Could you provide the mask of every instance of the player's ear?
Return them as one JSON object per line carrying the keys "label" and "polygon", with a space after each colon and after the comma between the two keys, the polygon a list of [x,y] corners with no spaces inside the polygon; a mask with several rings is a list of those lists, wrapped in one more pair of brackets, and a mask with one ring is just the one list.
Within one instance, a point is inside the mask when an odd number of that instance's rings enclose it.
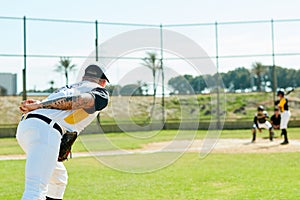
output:
{"label": "player's ear", "polygon": [[98,82],[100,86],[102,86],[104,88],[106,86],[107,82],[105,79],[99,79],[99,82]]}

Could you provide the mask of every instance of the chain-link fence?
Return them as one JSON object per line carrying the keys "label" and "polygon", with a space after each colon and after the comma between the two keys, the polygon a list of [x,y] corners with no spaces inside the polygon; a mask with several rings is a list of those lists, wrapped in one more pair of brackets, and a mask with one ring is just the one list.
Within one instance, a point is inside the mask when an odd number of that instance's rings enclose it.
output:
{"label": "chain-link fence", "polygon": [[[225,71],[232,70],[240,66],[249,67],[254,62],[260,62],[275,69],[275,65],[285,67],[297,67],[300,54],[300,40],[298,36],[300,32],[300,19],[243,21],[202,23],[192,24],[142,24],[126,23],[104,22],[100,20],[90,21],[33,18],[19,17],[1,17],[0,18],[1,31],[0,36],[0,71],[5,72],[10,72],[18,74],[18,89],[23,94],[23,98],[27,98],[26,91],[49,87],[54,81],[56,87],[64,84],[64,76],[53,71],[61,57],[70,57],[73,63],[80,65],[85,62],[87,58],[97,61],[109,60],[113,63],[108,72],[111,76],[111,83],[116,85],[120,84],[127,85],[132,81],[136,84],[137,80],[141,80],[140,84],[148,82],[148,86],[142,93],[151,96],[153,88],[151,85],[153,80],[142,77],[129,78],[128,72],[136,70],[136,74],[146,73],[135,69],[142,64],[146,51],[155,51],[158,59],[167,69],[158,76],[157,93],[163,99],[161,104],[164,108],[164,97],[169,94],[171,89],[164,87],[171,78],[179,75],[190,74],[194,76],[206,74],[205,66],[198,72],[190,61],[204,62],[212,61],[216,69],[211,71],[213,75]],[[157,44],[157,48],[149,47],[139,51],[139,49],[132,50],[116,57],[101,51],[100,47],[102,43],[123,33],[143,29],[158,29],[157,34],[150,35]],[[190,58],[165,49],[169,44],[163,31],[172,31],[187,37],[204,50],[205,54],[187,54]],[[226,90],[220,87],[221,81],[217,75],[217,83],[216,92],[216,117],[222,116],[221,102],[219,90]],[[272,84],[270,88],[274,92],[273,99],[275,99],[275,92],[277,88],[276,70],[273,70],[271,76]],[[76,76],[73,72],[73,82]]]}

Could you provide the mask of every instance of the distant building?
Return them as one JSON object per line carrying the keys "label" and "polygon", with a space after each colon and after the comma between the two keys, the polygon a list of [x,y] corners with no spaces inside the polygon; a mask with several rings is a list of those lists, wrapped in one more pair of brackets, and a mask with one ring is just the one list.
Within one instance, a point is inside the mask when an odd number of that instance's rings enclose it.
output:
{"label": "distant building", "polygon": [[0,73],[0,95],[16,95],[17,93],[17,74],[7,73]]}

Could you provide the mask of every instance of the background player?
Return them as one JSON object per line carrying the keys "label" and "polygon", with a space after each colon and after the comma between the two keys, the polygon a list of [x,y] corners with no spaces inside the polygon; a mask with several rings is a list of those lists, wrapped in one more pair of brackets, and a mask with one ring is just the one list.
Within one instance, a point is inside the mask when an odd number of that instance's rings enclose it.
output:
{"label": "background player", "polygon": [[22,119],[18,125],[16,137],[20,145],[27,155],[25,175],[25,189],[22,200],[53,199],[62,199],[63,197],[67,182],[67,172],[62,162],[57,162],[62,135],[66,132],[80,132],[96,117],[100,110],[106,107],[108,103],[108,92],[104,88],[108,79],[101,69],[96,65],[90,65],[85,69],[85,73],[81,82],[68,86],[62,88],[51,94],[42,102],[34,100],[26,100],[21,103],[20,109],[23,114]]}
{"label": "background player", "polygon": [[281,135],[285,136],[284,137],[284,141],[280,144],[285,145],[289,143],[287,133],[287,127],[291,114],[289,110],[288,100],[285,96],[284,98],[284,93],[283,91],[279,91],[278,90],[277,95],[279,98],[278,106],[281,113],[281,117],[280,128],[282,132],[281,131]]}
{"label": "background player", "polygon": [[270,141],[273,141],[274,134],[273,129],[271,123],[267,120],[269,117],[267,112],[265,111],[263,106],[261,104],[257,109],[257,113],[255,114],[253,127],[252,128],[252,135],[253,133],[252,143],[254,143],[256,139],[256,129],[258,129],[260,133],[261,131],[261,129],[264,128],[269,130],[269,137]]}
{"label": "background player", "polygon": [[270,121],[273,127],[273,129],[275,129],[279,130],[280,128],[281,116],[279,112],[279,109],[277,108],[274,109],[274,114],[271,116]]}

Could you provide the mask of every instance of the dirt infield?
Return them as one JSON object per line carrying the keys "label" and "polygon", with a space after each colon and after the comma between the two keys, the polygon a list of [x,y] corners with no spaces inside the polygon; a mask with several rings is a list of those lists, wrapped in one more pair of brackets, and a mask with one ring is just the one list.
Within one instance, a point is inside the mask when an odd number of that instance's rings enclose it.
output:
{"label": "dirt infield", "polygon": [[[267,139],[258,139],[255,143],[251,143],[249,139],[232,139],[219,139],[213,148],[212,153],[267,153],[290,152],[300,152],[300,140],[290,140],[290,143],[287,145],[280,145],[283,139],[275,139],[272,143]],[[139,153],[167,152],[201,152],[203,145],[203,140],[196,140],[192,141],[182,140],[178,140],[176,141],[160,142],[145,144],[142,149],[137,149],[125,151],[120,149],[121,150],[116,150],[88,153],[90,152],[83,152],[73,153],[73,157],[101,156],[114,155],[119,155]],[[17,160],[24,159],[27,157],[24,155],[0,155],[0,160]],[[189,146],[189,148],[185,147]]]}
{"label": "dirt infield", "polygon": [[[255,143],[251,143],[249,139],[219,139],[212,151],[212,153],[264,153],[287,152],[300,152],[300,140],[290,140],[290,143],[287,145],[280,145],[283,139],[275,139],[272,143],[267,139],[258,139]],[[159,142],[157,143],[150,143],[144,146],[142,150],[153,151],[157,151],[161,149],[167,150],[171,142]],[[188,152],[201,152],[203,144],[203,140],[195,140],[192,144],[189,149],[185,150]],[[176,141],[176,146],[178,146],[177,150],[183,150],[181,147],[185,145],[188,141]],[[182,142],[183,144],[179,144]],[[172,149],[175,150],[177,149]]]}

